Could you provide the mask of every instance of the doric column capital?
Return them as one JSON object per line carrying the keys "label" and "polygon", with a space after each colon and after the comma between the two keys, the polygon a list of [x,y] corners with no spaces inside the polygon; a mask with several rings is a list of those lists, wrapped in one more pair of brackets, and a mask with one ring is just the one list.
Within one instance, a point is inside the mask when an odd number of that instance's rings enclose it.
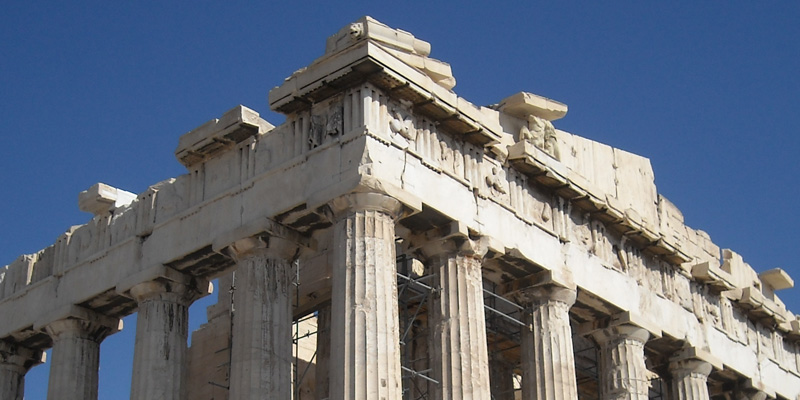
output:
{"label": "doric column capital", "polygon": [[274,236],[262,235],[263,236],[251,237],[237,240],[228,247],[228,253],[238,262],[244,259],[254,257],[277,258],[291,262],[297,257],[300,250],[300,245],[296,242],[279,237]]}
{"label": "doric column capital", "polygon": [[449,257],[460,256],[478,259],[482,259],[488,252],[488,247],[484,241],[471,239],[468,237],[462,237],[458,237],[440,238],[429,241],[421,245],[417,250],[427,259],[431,259],[441,257]]}
{"label": "doric column capital", "polygon": [[713,355],[708,351],[695,347],[691,347],[687,346],[676,352],[670,357],[668,366],[670,374],[673,378],[681,378],[689,376],[706,379],[713,369],[723,370],[723,364],[721,360]]}
{"label": "doric column capital", "polygon": [[219,253],[228,255],[238,262],[249,257],[262,257],[275,258],[292,261],[298,258],[302,249],[311,249],[315,247],[313,240],[296,231],[269,218],[258,218],[234,229],[218,236],[212,244],[213,250]]}
{"label": "doric column capital", "polygon": [[193,291],[187,284],[169,281],[148,281],[133,286],[130,290],[131,296],[139,303],[155,300],[162,300],[180,304],[187,306],[198,297],[196,292]]}
{"label": "doric column capital", "polygon": [[447,257],[460,256],[478,259],[491,258],[501,255],[506,251],[503,244],[493,237],[488,236],[471,234],[467,226],[459,221],[454,221],[448,225],[417,234],[412,235],[408,238],[408,251],[419,254],[423,259],[430,259],[438,257]]}
{"label": "doric column capital", "polygon": [[644,345],[650,337],[650,333],[647,329],[631,324],[622,324],[599,330],[592,333],[592,337],[601,345],[607,345],[615,342],[631,340],[640,343]]}
{"label": "doric column capital", "polygon": [[513,298],[521,305],[528,307],[548,302],[557,302],[565,304],[567,307],[571,307],[575,302],[577,297],[577,290],[552,284],[543,284],[545,285],[533,286],[522,289],[514,293]]}
{"label": "doric column capital", "polygon": [[[603,345],[616,340],[632,340],[644,344],[651,338],[660,338],[662,333],[658,326],[642,316],[628,311],[580,324],[576,329],[576,333],[582,336],[592,337],[598,345]],[[685,355],[681,358],[691,358]]]}
{"label": "doric column capital", "polygon": [[328,204],[333,214],[334,220],[338,220],[345,216],[350,212],[363,211],[377,211],[388,215],[395,219],[400,216],[403,209],[402,203],[394,197],[382,193],[368,192],[358,192],[344,195],[331,200]]}
{"label": "doric column capital", "polygon": [[558,302],[570,307],[575,303],[577,296],[576,286],[568,272],[544,271],[505,284],[498,287],[497,292],[505,296],[513,299],[522,306],[530,307],[550,302]]}
{"label": "doric column capital", "polygon": [[86,308],[74,305],[69,305],[58,310],[35,324],[35,328],[45,331],[54,341],[69,337],[91,340],[99,343],[107,336],[122,330],[123,324],[121,319],[107,316]]}
{"label": "doric column capital", "polygon": [[197,299],[213,292],[213,284],[206,279],[195,277],[166,266],[159,264],[121,280],[117,287],[117,293],[126,293],[139,303],[152,300],[164,300],[181,304],[188,305]]}
{"label": "doric column capital", "polygon": [[46,355],[43,351],[27,348],[4,340],[0,340],[0,364],[4,364],[10,368],[16,368],[17,372],[23,375],[34,366],[45,362]]}
{"label": "doric column capital", "polygon": [[713,367],[711,363],[697,359],[685,359],[681,360],[677,360],[669,362],[669,370],[673,379],[680,379],[687,377],[699,378],[705,380],[709,376],[712,371]]}
{"label": "doric column capital", "polygon": [[45,328],[46,332],[55,342],[65,338],[76,338],[90,340],[98,343],[108,336],[122,329],[122,321],[118,319],[112,319],[116,323],[105,323],[99,319],[93,320],[89,320],[77,318],[67,318],[51,322]]}

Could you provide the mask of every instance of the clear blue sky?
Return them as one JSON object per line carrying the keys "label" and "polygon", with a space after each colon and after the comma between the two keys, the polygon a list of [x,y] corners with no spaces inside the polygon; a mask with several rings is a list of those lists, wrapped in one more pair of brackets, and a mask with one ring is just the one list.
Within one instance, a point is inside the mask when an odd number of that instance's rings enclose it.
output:
{"label": "clear blue sky", "polygon": [[[138,194],[156,182],[185,172],[172,155],[180,135],[240,103],[255,109],[276,125],[284,119],[268,111],[267,91],[324,52],[325,38],[366,13],[395,28],[401,28],[432,44],[432,56],[451,64],[458,83],[454,91],[477,105],[491,104],[522,89],[568,103],[570,112],[556,127],[651,158],[659,191],[681,208],[689,226],[707,231],[719,246],[737,251],[758,270],[782,267],[800,279],[796,255],[799,217],[793,205],[799,197],[798,167],[800,112],[800,2],[681,1],[671,2],[526,2],[488,3],[401,2],[365,6],[331,2],[203,2],[53,2],[49,4],[7,1],[0,16],[0,166],[3,194],[0,198],[0,266],[49,245],[70,226],[84,223],[91,217],[77,209],[77,193],[100,181]],[[104,341],[101,365],[101,399],[127,399],[134,323],[129,317],[127,330]],[[27,399],[45,399],[47,366],[36,367],[28,374]],[[800,289],[781,292],[790,309],[800,312]]]}

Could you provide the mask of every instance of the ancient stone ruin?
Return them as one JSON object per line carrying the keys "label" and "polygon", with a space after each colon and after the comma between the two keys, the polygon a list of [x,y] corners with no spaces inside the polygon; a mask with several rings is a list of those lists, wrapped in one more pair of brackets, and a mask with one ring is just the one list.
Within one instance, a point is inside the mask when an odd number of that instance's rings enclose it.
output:
{"label": "ancient stone ruin", "polygon": [[[0,271],[0,399],[22,399],[25,371],[43,361],[43,350],[52,348],[48,399],[96,399],[100,341],[121,329],[120,318],[138,311],[131,399],[601,399],[798,399],[800,394],[800,323],[775,294],[794,283],[780,268],[757,274],[736,252],[716,246],[705,232],[685,226],[680,210],[657,192],[649,159],[557,129],[553,123],[566,114],[567,105],[529,93],[517,93],[491,106],[477,106],[456,95],[450,65],[430,57],[431,45],[366,16],[327,39],[326,53],[269,92],[269,107],[286,115],[286,122],[276,127],[240,105],[180,137],[176,155],[188,173],[153,185],[138,196],[100,183],[80,194],[79,208],[95,215],[84,225],[72,227],[46,249],[20,257]],[[187,308],[195,300],[210,293],[213,279],[218,279],[218,303],[208,308],[208,323],[193,333],[191,348],[187,348]]]}

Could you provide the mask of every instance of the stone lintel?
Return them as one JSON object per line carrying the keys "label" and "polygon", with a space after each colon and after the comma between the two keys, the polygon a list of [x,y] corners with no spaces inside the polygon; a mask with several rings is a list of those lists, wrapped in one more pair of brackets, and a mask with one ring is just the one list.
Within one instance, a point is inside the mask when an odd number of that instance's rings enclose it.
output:
{"label": "stone lintel", "polygon": [[655,324],[639,315],[626,311],[604,318],[599,319],[581,324],[576,327],[576,334],[584,336],[600,334],[604,331],[611,331],[621,327],[633,327],[646,330],[649,334],[651,338],[662,338],[662,331]]}
{"label": "stone lintel", "polygon": [[696,360],[705,362],[711,365],[716,370],[723,370],[724,366],[722,360],[710,353],[710,351],[705,350],[695,347],[686,347],[673,354],[669,359],[670,362],[684,361],[687,360]]}
{"label": "stone lintel", "polygon": [[202,297],[209,294],[213,293],[213,284],[206,279],[191,276],[180,272],[162,264],[158,264],[120,280],[116,287],[116,292],[122,295],[132,298],[131,289],[141,283],[160,281],[164,281],[194,287],[198,297]]}
{"label": "stone lintel", "polygon": [[789,276],[787,272],[780,268],[773,268],[775,269],[768,270],[758,274],[759,279],[764,283],[770,286],[774,290],[781,290],[788,289],[794,287],[794,283],[793,279]]}
{"label": "stone lintel", "polygon": [[279,239],[292,243],[297,247],[313,250],[316,248],[315,241],[290,228],[283,225],[269,218],[260,218],[245,224],[237,228],[219,235],[212,243],[212,250],[218,253],[223,253],[227,249],[239,253],[245,252],[249,249],[255,249],[260,248],[264,249],[273,247],[271,242],[275,242]]}
{"label": "stone lintel", "polygon": [[547,120],[552,121],[562,118],[567,114],[568,109],[567,105],[557,101],[534,94],[526,92],[520,92],[501,100],[499,108],[501,112],[523,119],[527,118],[528,115],[533,115]]}
{"label": "stone lintel", "polygon": [[134,194],[111,186],[103,183],[96,183],[88,189],[79,193],[78,198],[79,210],[91,213],[96,216],[106,214],[113,209],[122,206],[130,204],[137,196]]}
{"label": "stone lintel", "polygon": [[244,106],[239,105],[224,113],[219,119],[214,119],[181,136],[175,154],[179,161],[188,168],[226,150],[232,146],[258,134],[262,127],[266,130],[273,128],[271,124],[260,118],[259,113]]}
{"label": "stone lintel", "polygon": [[104,315],[89,309],[75,305],[66,305],[42,317],[34,323],[34,330],[43,330],[52,323],[57,321],[69,319],[75,319],[88,322],[87,323],[109,329],[108,334],[113,334],[123,329],[123,322],[121,319]]}

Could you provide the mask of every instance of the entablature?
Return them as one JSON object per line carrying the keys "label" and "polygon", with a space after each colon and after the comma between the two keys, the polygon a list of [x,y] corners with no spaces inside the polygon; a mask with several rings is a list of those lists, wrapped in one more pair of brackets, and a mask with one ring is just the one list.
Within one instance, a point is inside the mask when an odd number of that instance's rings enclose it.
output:
{"label": "entablature", "polygon": [[[71,228],[50,247],[34,255],[24,256],[0,271],[0,320],[15,321],[0,330],[0,338],[10,336],[32,343],[45,339],[34,329],[36,312],[53,301],[57,288],[62,288],[57,299],[115,316],[129,314],[136,306],[123,282],[168,278],[173,272],[206,280],[231,269],[236,261],[224,249],[242,237],[288,232],[308,249],[308,284],[299,295],[304,301],[297,312],[310,312],[331,293],[326,268],[329,251],[324,244],[331,228],[330,200],[355,192],[374,192],[392,197],[404,206],[398,230],[442,232],[456,224],[461,236],[494,238],[492,257],[484,264],[484,277],[496,285],[523,282],[531,273],[577,271],[577,301],[572,316],[579,323],[625,315],[641,320],[666,355],[684,341],[699,347],[711,344],[762,359],[798,376],[798,345],[800,324],[773,293],[791,286],[791,278],[782,271],[758,275],[732,251],[720,251],[705,233],[686,227],[678,208],[656,194],[648,160],[607,146],[594,148],[610,172],[602,179],[587,174],[600,162],[578,163],[595,154],[575,148],[596,146],[538,120],[524,121],[528,113],[549,121],[564,115],[566,105],[521,94],[523,106],[478,107],[452,93],[447,70],[427,57],[430,50],[410,36],[368,28],[363,38],[349,42],[347,30],[335,40],[328,53],[269,92],[270,108],[287,114],[287,122],[275,128],[252,110],[239,106],[182,137],[176,155],[190,173],[152,186],[129,204],[106,208],[95,205],[86,209],[100,212],[85,225]],[[626,196],[635,196],[638,189],[646,193],[646,207],[638,208]],[[532,130],[547,129],[552,143],[537,143]],[[725,367],[746,375],[752,371],[739,364]],[[526,128],[532,139],[520,137]]]}

